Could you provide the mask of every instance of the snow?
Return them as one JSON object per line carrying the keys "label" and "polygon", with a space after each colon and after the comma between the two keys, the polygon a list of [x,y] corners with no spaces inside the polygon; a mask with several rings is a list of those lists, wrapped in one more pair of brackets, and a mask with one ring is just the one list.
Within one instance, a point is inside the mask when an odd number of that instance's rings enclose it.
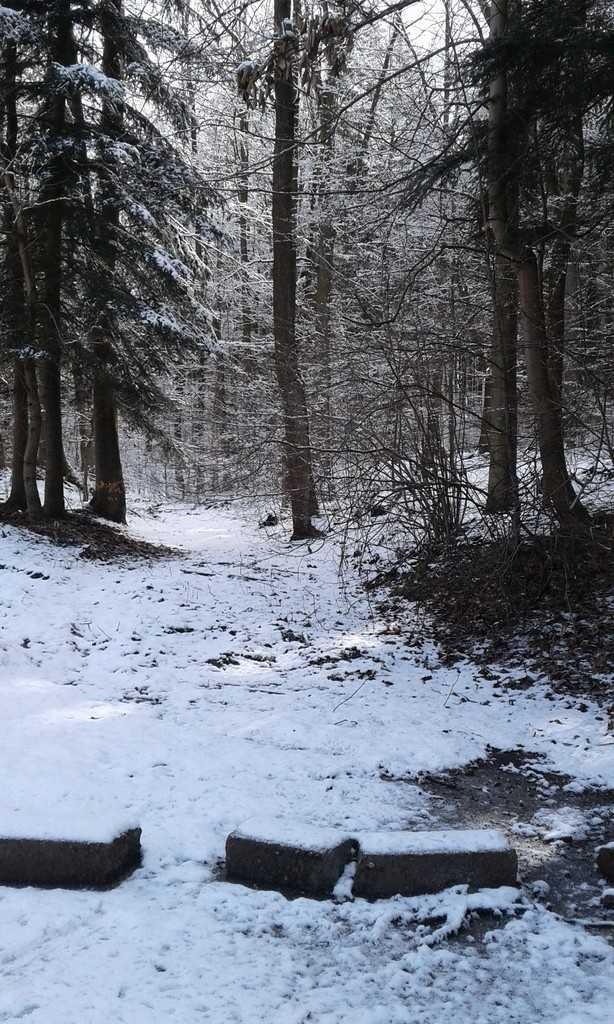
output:
{"label": "snow", "polygon": [[131,818],[117,819],[107,818],[96,822],[92,816],[86,825],[74,817],[74,813],[63,813],[55,808],[52,812],[47,806],[30,808],[13,808],[0,833],[0,839],[63,840],[86,843],[109,843],[127,831],[138,827],[138,822]]}
{"label": "snow", "polygon": [[141,203],[127,195],[123,195],[123,199],[125,208],[128,212],[135,220],[148,227],[156,228],[157,224],[155,219],[148,209]]}
{"label": "snow", "polygon": [[110,142],[105,141],[105,152],[106,156],[116,160],[120,163],[125,163],[131,165],[135,165],[140,163],[141,156],[138,147],[126,142],[117,140],[113,140]]}
{"label": "snow", "polygon": [[171,332],[182,336],[186,331],[186,326],[177,319],[171,308],[163,304],[159,310],[156,310],[148,307],[144,308],[140,311],[140,319],[145,323],[158,329]]}
{"label": "snow", "polygon": [[35,36],[33,26],[29,19],[13,8],[4,6],[0,6],[0,40],[4,43],[9,42],[20,43],[32,41]]}
{"label": "snow", "polygon": [[253,60],[245,60],[240,62],[236,71],[237,75],[241,76],[245,75],[250,76],[254,76],[259,71],[259,66],[257,62]]}
{"label": "snow", "polygon": [[160,248],[156,248],[150,255],[150,260],[166,275],[179,283],[184,283],[186,278],[191,277],[191,273],[188,267],[180,260],[172,256],[167,252]]}
{"label": "snow", "polygon": [[[468,894],[461,886],[433,896],[376,901],[287,899],[220,880],[218,867],[227,834],[247,821],[273,819],[346,834],[436,829],[437,805],[418,786],[418,772],[456,767],[485,754],[488,744],[504,749],[522,748],[545,755],[544,764],[585,786],[614,784],[614,760],[603,742],[603,721],[595,704],[582,713],[567,700],[546,698],[546,686],[499,695],[468,661],[456,669],[440,663],[435,645],[414,648],[370,610],[364,593],[350,574],[340,582],[335,542],[288,546],[284,532],[257,530],[258,512],[245,508],[137,507],[130,516],[130,531],[182,550],[174,559],[99,564],[4,525],[0,542],[0,711],[3,726],[0,750],[0,834],[110,835],[120,823],[137,822],[143,829],[144,865],[118,888],[106,893],[0,888],[0,1022],[119,1024],[262,1024],[446,1024],[603,1024],[613,1018],[614,954],[606,942],[505,890]],[[480,908],[503,915],[485,941],[445,942]]]}
{"label": "snow", "polygon": [[93,65],[85,64],[62,65],[54,62],[53,69],[55,80],[63,86],[75,90],[86,90],[103,95],[116,102],[121,102],[125,99],[123,83],[106,75]]}
{"label": "snow", "polygon": [[355,830],[351,834],[338,829],[322,828],[303,823],[299,817],[289,821],[274,818],[268,819],[259,817],[244,823],[232,833],[237,837],[303,849],[323,851],[328,850],[348,840],[354,840],[364,855],[395,854],[454,853],[499,852],[511,849],[509,842],[501,832],[492,829],[476,830],[398,831],[366,832]]}
{"label": "snow", "polygon": [[357,869],[357,865],[356,861],[350,861],[345,867],[334,888],[333,895],[334,899],[340,901],[344,901],[353,899],[353,884]]}
{"label": "snow", "polygon": [[477,853],[506,851],[510,849],[510,844],[504,835],[496,830],[459,830],[418,831],[406,832],[397,831],[361,834],[357,837],[359,841],[361,851],[364,855],[399,854],[456,853]]}
{"label": "snow", "polygon": [[258,842],[273,843],[298,849],[317,851],[322,852],[337,846],[352,837],[340,830],[317,827],[302,822],[300,818],[288,821],[275,818],[268,819],[259,817],[244,823],[238,828],[234,830],[233,835],[238,838],[254,840]]}
{"label": "snow", "polygon": [[540,834],[545,841],[550,842],[561,840],[572,840],[581,841],[588,836],[590,826],[585,814],[581,809],[570,807],[561,807],[554,811],[542,810],[537,812],[533,819],[533,824],[537,826],[537,834]]}

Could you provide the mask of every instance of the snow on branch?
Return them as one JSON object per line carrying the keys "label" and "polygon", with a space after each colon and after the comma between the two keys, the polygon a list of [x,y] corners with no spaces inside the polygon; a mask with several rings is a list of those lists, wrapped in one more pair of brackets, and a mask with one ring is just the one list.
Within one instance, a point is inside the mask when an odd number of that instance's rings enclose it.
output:
{"label": "snow on branch", "polygon": [[28,18],[24,17],[20,12],[10,7],[0,6],[0,43],[4,44],[9,43],[20,43],[33,41],[35,37],[35,32],[31,23]]}
{"label": "snow on branch", "polygon": [[86,64],[63,65],[54,63],[53,68],[53,79],[60,92],[77,92],[86,91],[104,96],[117,103],[123,102],[125,93],[123,84],[116,79],[107,76],[92,65]]}
{"label": "snow on branch", "polygon": [[126,193],[122,193],[123,204],[126,211],[136,222],[146,227],[153,229],[157,229],[158,225],[155,218],[145,206]]}
{"label": "snow on branch", "polygon": [[150,254],[149,258],[164,275],[170,278],[176,283],[181,284],[185,284],[187,279],[191,279],[192,275],[188,267],[180,260],[172,256],[161,248],[157,248]]}
{"label": "snow on branch", "polygon": [[117,140],[113,140],[109,143],[105,144],[104,149],[105,157],[119,164],[138,165],[141,161],[141,155],[138,147],[124,141]]}
{"label": "snow on branch", "polygon": [[195,323],[193,316],[188,321],[181,318],[172,308],[165,304],[161,304],[157,309],[146,305],[140,309],[139,318],[143,324],[163,335],[171,336],[184,341],[206,352],[216,351],[220,349],[219,343],[213,333],[211,326],[213,319],[213,313],[201,305],[195,310],[199,315],[200,324]]}

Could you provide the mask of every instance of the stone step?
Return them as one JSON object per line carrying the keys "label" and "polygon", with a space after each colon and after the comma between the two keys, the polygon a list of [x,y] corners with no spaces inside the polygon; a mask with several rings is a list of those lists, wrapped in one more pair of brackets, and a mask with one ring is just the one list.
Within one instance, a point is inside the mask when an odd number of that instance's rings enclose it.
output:
{"label": "stone step", "polygon": [[395,895],[412,896],[436,892],[457,884],[466,884],[472,889],[517,885],[517,856],[502,833],[494,830],[447,830],[441,831],[366,834],[358,837],[360,849],[352,894],[370,899],[388,898]]}
{"label": "stone step", "polygon": [[614,883],[614,842],[600,846],[597,850],[597,857],[596,861],[599,870],[608,882]]}
{"label": "stone step", "polygon": [[231,881],[243,882],[263,888],[321,896],[330,895],[345,867],[355,857],[355,844],[351,837],[336,830],[315,828],[307,826],[294,829],[275,821],[269,822],[248,823],[229,835],[226,842],[226,877]]}
{"label": "stone step", "polygon": [[229,835],[226,844],[226,875],[228,879],[267,888],[316,896],[330,896],[347,863],[357,860],[352,894],[370,899],[387,898],[398,894],[408,896],[436,892],[455,884],[467,884],[471,889],[517,884],[517,856],[503,834],[494,830],[452,830],[425,832],[346,833],[339,830],[290,825],[276,819],[246,824]]}
{"label": "stone step", "polygon": [[0,884],[10,885],[50,887],[105,889],[119,882],[141,864],[141,828],[130,828],[109,841],[90,841],[79,839],[0,837]]}

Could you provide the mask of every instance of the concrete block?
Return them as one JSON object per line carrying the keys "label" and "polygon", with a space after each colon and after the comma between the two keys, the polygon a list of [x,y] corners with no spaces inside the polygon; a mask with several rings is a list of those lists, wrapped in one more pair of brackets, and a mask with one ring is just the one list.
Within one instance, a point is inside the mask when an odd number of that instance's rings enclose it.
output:
{"label": "concrete block", "polygon": [[313,896],[330,896],[345,867],[354,854],[355,844],[350,836],[336,830],[315,828],[310,826],[290,827],[279,821],[265,822],[260,821],[252,827],[248,823],[229,835],[226,842],[226,875],[229,880],[241,882],[259,887]]}
{"label": "concrete block", "polygon": [[40,838],[0,837],[0,884],[49,887],[104,889],[116,884],[134,870],[141,862],[140,828],[131,828],[107,842]]}
{"label": "concrete block", "polygon": [[411,896],[437,892],[455,884],[466,884],[473,889],[517,884],[517,856],[502,833],[492,830],[381,833],[360,835],[360,850],[352,894],[370,899],[388,898],[397,894]]}
{"label": "concrete block", "polygon": [[614,889],[606,889],[601,895],[601,905],[606,909],[614,909]]}
{"label": "concrete block", "polygon": [[608,882],[614,883],[614,842],[602,846],[598,848],[596,861],[598,869]]}

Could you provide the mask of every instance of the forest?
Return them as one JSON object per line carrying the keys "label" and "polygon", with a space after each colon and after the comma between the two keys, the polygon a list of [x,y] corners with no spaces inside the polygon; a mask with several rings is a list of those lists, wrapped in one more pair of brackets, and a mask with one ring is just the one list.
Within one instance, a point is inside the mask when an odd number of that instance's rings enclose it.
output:
{"label": "forest", "polygon": [[612,194],[612,10],[607,3],[574,2],[342,5],[293,11],[288,5],[214,6],[178,3],[25,3],[2,9],[2,453],[11,480],[6,504],[31,516],[60,517],[66,509],[65,481],[77,487],[98,516],[124,522],[126,479],[130,486],[192,501],[227,490],[282,496],[291,506],[294,537],[309,537],[315,511],[333,503],[356,515],[382,505],[401,530],[411,523],[431,543],[452,540],[478,512],[517,538],[540,517],[565,528],[587,524],[589,484],[611,472],[613,453],[609,223]]}
{"label": "forest", "polygon": [[614,1019],[614,737],[614,2],[594,0],[13,0],[0,11],[0,701],[7,736],[0,757],[0,979],[0,1021],[253,1024],[603,1024]]}

